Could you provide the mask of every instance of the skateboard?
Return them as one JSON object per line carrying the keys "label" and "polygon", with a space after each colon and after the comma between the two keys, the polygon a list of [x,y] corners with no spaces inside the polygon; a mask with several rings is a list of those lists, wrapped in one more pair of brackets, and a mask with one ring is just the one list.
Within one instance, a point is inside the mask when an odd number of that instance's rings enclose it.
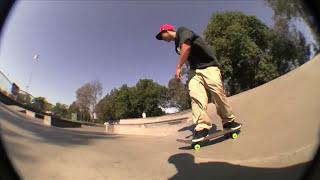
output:
{"label": "skateboard", "polygon": [[216,139],[220,137],[230,138],[235,139],[237,139],[240,132],[240,129],[235,130],[229,129],[220,130],[210,134],[203,139],[202,141],[196,142],[192,142],[192,139],[177,139],[178,142],[186,143],[191,145],[192,149],[199,150],[200,150],[201,147],[205,145],[206,142],[210,142],[211,140]]}

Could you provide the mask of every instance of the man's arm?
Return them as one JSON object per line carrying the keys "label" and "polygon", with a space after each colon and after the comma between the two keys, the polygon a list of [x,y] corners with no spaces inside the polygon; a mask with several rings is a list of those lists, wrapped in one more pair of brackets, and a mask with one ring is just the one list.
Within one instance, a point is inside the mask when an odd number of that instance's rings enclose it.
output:
{"label": "man's arm", "polygon": [[178,79],[178,81],[181,77],[181,69],[183,65],[187,60],[189,56],[191,49],[191,45],[189,41],[186,42],[181,45],[181,50],[179,51],[181,51],[178,64],[177,63],[176,72],[176,79]]}

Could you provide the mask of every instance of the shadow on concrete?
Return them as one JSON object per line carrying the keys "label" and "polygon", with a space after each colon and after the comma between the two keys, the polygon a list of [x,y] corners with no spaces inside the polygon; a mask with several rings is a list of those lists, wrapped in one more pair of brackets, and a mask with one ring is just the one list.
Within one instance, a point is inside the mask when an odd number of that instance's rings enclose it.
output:
{"label": "shadow on concrete", "polygon": [[186,131],[190,131],[193,132],[195,128],[195,124],[191,124],[191,125],[184,127],[178,130],[178,132]]}
{"label": "shadow on concrete", "polygon": [[[6,122],[12,124],[17,127],[18,131],[20,129],[23,131],[27,131],[36,136],[38,138],[32,138],[28,136],[24,136],[23,132],[15,132],[23,137],[20,138],[35,141],[39,141],[43,143],[52,144],[63,146],[86,145],[90,144],[90,141],[94,139],[111,139],[120,138],[120,136],[116,135],[98,133],[80,132],[76,132],[62,129],[53,127],[46,127],[38,123],[33,122],[30,120],[26,120],[22,115],[7,111],[0,106],[0,117],[1,121]],[[11,134],[12,136],[12,131]]]}
{"label": "shadow on concrete", "polygon": [[[18,173],[15,169],[13,164],[12,163],[9,158],[3,142],[2,138],[0,137],[0,172],[0,179],[12,179],[17,180],[21,179]],[[1,134],[1,130],[0,132]]]}
{"label": "shadow on concrete", "polygon": [[11,160],[14,159],[19,159],[20,161],[31,162],[35,160],[33,156],[25,152],[25,149],[26,151],[28,147],[24,145],[21,143],[14,142],[10,141],[3,141],[5,149],[6,149],[7,153],[7,154]]}
{"label": "shadow on concrete", "polygon": [[238,165],[234,165],[229,163],[221,162],[213,162],[199,163],[195,163],[195,159],[193,155],[185,153],[182,153],[171,156],[168,160],[168,162],[176,167],[177,173],[168,179],[171,180],[176,180],[197,179],[206,180],[204,179],[217,180],[247,180],[251,179],[268,180],[292,180],[299,179],[303,174],[306,168],[309,163],[303,163],[283,168],[268,168],[250,167]]}

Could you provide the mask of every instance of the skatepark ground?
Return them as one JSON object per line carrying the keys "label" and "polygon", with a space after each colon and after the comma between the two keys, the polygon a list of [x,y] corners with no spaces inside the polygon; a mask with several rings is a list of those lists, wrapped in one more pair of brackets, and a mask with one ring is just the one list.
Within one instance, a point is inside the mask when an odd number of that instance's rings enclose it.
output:
{"label": "skatepark ground", "polygon": [[[320,105],[320,54],[302,66],[270,82],[258,87],[229,98],[231,104],[239,122],[244,124],[238,139],[219,139],[212,141],[211,145],[202,147],[200,151],[194,151],[186,144],[177,142],[176,138],[184,138],[190,135],[193,125],[190,119],[192,112],[187,112],[188,121],[177,124],[158,124],[151,127],[143,127],[139,131],[143,132],[152,131],[153,134],[125,133],[120,134],[107,132],[105,127],[60,128],[44,126],[40,119],[30,118],[16,111],[15,108],[4,104],[0,104],[0,113],[1,131],[7,152],[17,171],[23,179],[179,179],[236,179],[240,180],[255,179],[286,179],[290,180],[299,179],[313,157],[319,143]],[[208,113],[217,129],[221,129],[221,122],[215,111],[215,104],[209,104]],[[123,128],[120,124],[114,128]],[[174,119],[174,114],[169,117]],[[130,124],[125,126],[130,129]]]}

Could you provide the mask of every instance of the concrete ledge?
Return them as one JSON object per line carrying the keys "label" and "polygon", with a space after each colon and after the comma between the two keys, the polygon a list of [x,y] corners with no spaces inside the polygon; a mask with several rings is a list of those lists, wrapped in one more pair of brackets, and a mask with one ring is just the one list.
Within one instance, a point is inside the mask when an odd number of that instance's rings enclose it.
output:
{"label": "concrete ledge", "polygon": [[18,106],[10,109],[26,114],[26,116],[37,119],[43,120],[43,122],[42,123],[47,126],[54,126],[62,128],[77,128],[81,127],[81,123],[63,119],[49,115],[33,112],[29,110],[24,109]]}
{"label": "concrete ledge", "polygon": [[82,124],[78,122],[71,121],[62,119],[55,117],[51,117],[51,126],[53,126],[63,128],[78,128],[82,126]]}
{"label": "concrete ledge", "polygon": [[155,122],[136,124],[107,124],[106,127],[106,133],[118,134],[135,135],[140,135],[161,136],[166,136],[177,132],[177,129],[181,128],[181,124],[183,124],[187,123],[190,119],[186,117],[182,118],[181,118],[170,120],[159,122]]}
{"label": "concrete ledge", "polygon": [[123,124],[131,125],[138,124],[155,123],[160,123],[169,121],[182,118],[189,118],[191,114],[191,110],[187,110],[182,112],[177,113],[169,114],[163,116],[153,117],[142,118],[126,119],[120,119],[119,124]]}
{"label": "concrete ledge", "polygon": [[147,128],[143,125],[107,125],[106,128],[106,133],[118,134],[133,135],[141,135],[160,136],[166,136],[172,133],[172,132],[167,131],[168,128],[166,127],[159,127]]}
{"label": "concrete ledge", "polygon": [[35,118],[35,113],[31,111],[27,110],[25,111],[27,116],[34,118]]}
{"label": "concrete ledge", "polygon": [[43,124],[47,126],[51,126],[51,116],[49,116],[45,115],[43,120]]}

